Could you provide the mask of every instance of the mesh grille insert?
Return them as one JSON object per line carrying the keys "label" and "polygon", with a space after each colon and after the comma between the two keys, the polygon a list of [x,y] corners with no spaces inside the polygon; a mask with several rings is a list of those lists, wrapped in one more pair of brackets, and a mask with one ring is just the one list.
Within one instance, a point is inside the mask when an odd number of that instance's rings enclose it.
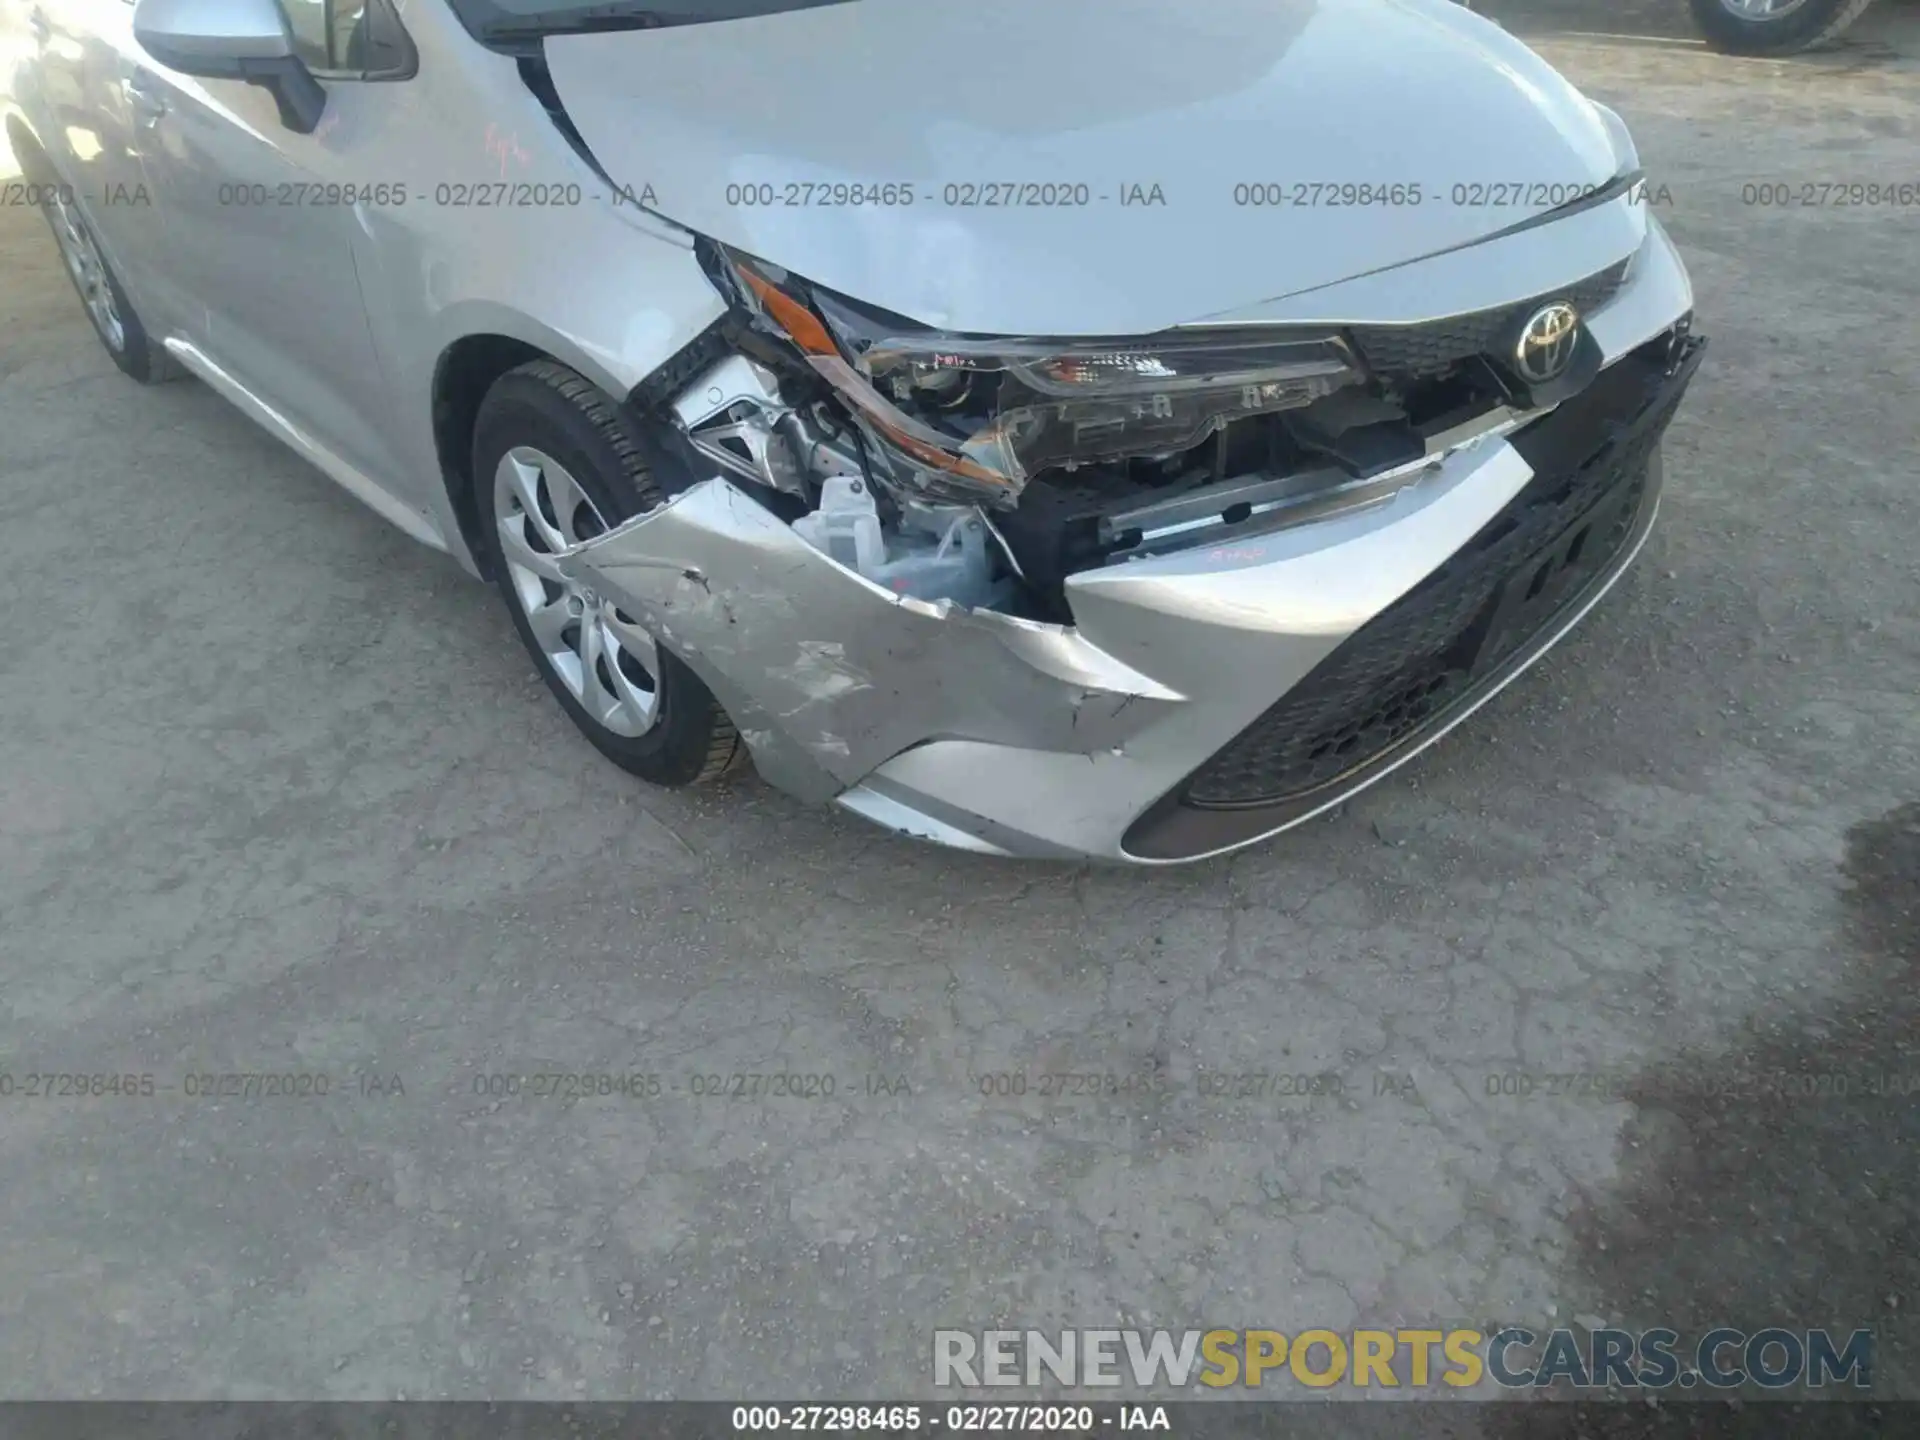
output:
{"label": "mesh grille insert", "polygon": [[1569,287],[1524,302],[1411,326],[1357,326],[1350,333],[1362,357],[1376,373],[1407,378],[1423,378],[1437,375],[1474,356],[1489,353],[1505,330],[1549,300],[1566,299],[1585,317],[1611,300],[1621,290],[1630,262],[1629,257]]}
{"label": "mesh grille insert", "polygon": [[[1341,644],[1280,700],[1190,777],[1181,800],[1195,809],[1226,809],[1271,805],[1299,797],[1338,779],[1423,728],[1524,648],[1618,556],[1630,537],[1646,489],[1650,459],[1685,390],[1680,384],[1621,407],[1596,396],[1588,409],[1609,410],[1625,424],[1570,413],[1550,435],[1557,466],[1529,453],[1537,474],[1479,533],[1423,581]],[[1526,431],[1514,438],[1525,452]]]}

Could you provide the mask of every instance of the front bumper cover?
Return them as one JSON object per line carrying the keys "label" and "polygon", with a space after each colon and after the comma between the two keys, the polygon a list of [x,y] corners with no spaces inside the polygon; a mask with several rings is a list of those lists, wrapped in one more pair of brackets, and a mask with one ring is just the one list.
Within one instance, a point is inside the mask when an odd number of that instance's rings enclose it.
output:
{"label": "front bumper cover", "polygon": [[[1075,626],[1048,625],[894,595],[836,564],[727,480],[713,478],[560,558],[561,568],[626,608],[701,675],[739,727],[764,778],[806,800],[829,800],[908,834],[989,853],[1170,864],[1238,848],[1311,817],[1396,768],[1470,714],[1568,631],[1628,566],[1654,519],[1661,475],[1658,438],[1696,366],[1701,342],[1674,335],[1693,304],[1683,269],[1662,230],[1652,223],[1627,288],[1588,322],[1610,366],[1589,390],[1525,429],[1460,447],[1383,503],[1309,524],[1073,575],[1066,584]],[[1453,687],[1415,714],[1402,705],[1333,764],[1289,750],[1290,701],[1324,688],[1358,650],[1381,651],[1464,554],[1497,556],[1499,574],[1476,569],[1450,598],[1467,622],[1397,643],[1402,669],[1446,655]],[[1541,498],[1577,499],[1518,554],[1496,543],[1521,512],[1538,520]],[[1581,526],[1606,532],[1592,551],[1569,539]],[[1549,583],[1530,578],[1557,557]]]}

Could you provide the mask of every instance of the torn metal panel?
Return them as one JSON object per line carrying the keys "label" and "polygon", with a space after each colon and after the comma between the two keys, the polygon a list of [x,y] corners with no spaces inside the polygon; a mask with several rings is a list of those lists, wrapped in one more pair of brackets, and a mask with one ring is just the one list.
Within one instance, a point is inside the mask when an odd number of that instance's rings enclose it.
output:
{"label": "torn metal panel", "polygon": [[729,481],[718,476],[559,558],[562,572],[612,599],[698,671],[746,737],[764,777],[807,799],[828,799],[901,751],[933,735],[1079,755],[1114,749],[1182,702],[1183,697],[1091,646],[1071,629],[892,594],[830,559]]}

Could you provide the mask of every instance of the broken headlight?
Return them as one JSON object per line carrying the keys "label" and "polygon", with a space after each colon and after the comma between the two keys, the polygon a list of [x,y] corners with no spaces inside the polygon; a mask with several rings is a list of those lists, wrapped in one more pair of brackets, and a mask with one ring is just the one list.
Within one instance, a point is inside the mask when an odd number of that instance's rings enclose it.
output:
{"label": "broken headlight", "polygon": [[1029,478],[1042,470],[1136,457],[1170,456],[1191,449],[1229,421],[1303,406],[1362,378],[1360,367],[1340,337],[1265,329],[1193,329],[1136,338],[1070,339],[960,336],[926,329],[817,290],[802,298],[797,283],[783,273],[735,255],[733,269],[762,315],[785,334],[893,452],[892,479],[932,497],[1011,506]]}

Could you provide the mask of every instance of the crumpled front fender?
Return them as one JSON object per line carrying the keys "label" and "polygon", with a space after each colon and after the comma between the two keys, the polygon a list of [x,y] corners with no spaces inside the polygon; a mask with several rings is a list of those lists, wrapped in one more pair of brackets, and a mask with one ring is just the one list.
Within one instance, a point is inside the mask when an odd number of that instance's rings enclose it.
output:
{"label": "crumpled front fender", "polygon": [[717,476],[558,558],[562,573],[617,603],[698,673],[733,719],[766,780],[806,800],[829,800],[902,751],[929,738],[968,740],[1069,754],[1111,751],[1182,702],[1182,696],[1095,648],[1071,629],[889,593],[816,549],[738,487]]}

